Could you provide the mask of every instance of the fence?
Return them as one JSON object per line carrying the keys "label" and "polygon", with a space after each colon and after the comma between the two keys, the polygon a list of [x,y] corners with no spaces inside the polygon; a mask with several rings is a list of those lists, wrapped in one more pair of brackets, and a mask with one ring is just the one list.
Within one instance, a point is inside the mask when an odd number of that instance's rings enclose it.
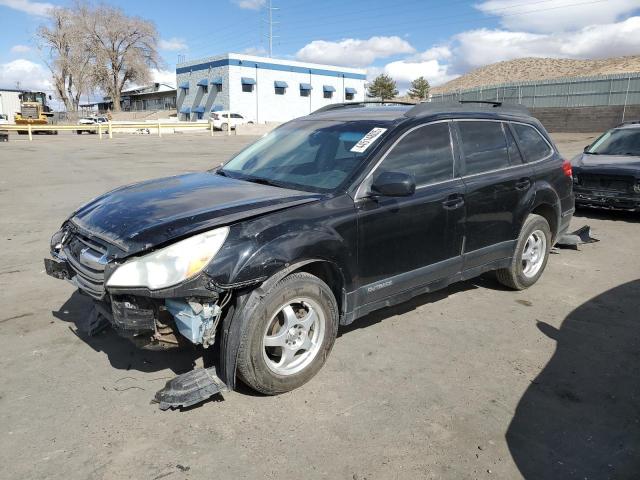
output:
{"label": "fence", "polygon": [[603,76],[530,82],[517,82],[485,87],[479,87],[443,94],[432,94],[431,102],[455,102],[461,100],[477,100],[496,101],[521,104],[531,108],[558,107],[624,106],[640,104],[640,72],[638,73],[610,75]]}
{"label": "fence", "polygon": [[[161,138],[163,130],[171,130],[175,131],[188,130],[209,130],[212,137],[214,133],[213,122],[158,122],[133,123],[119,122],[112,122],[90,125],[55,125],[51,124],[45,125],[26,125],[6,124],[0,125],[0,131],[14,131],[27,134],[31,142],[34,133],[50,133],[55,134],[60,131],[69,131],[97,133],[100,139],[105,135],[113,139],[113,133],[131,130],[135,131],[140,130],[149,132],[154,131]],[[226,134],[231,134],[229,129]]]}

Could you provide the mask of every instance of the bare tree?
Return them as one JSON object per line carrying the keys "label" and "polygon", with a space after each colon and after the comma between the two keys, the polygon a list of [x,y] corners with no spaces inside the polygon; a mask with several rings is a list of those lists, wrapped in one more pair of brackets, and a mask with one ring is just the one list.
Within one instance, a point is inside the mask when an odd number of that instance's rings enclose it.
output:
{"label": "bare tree", "polygon": [[68,111],[77,111],[81,96],[91,88],[93,76],[93,66],[90,53],[85,43],[78,10],[56,7],[51,11],[48,23],[39,27],[36,33],[36,42],[43,55],[43,59],[51,71],[55,90],[57,95],[63,102]]}
{"label": "bare tree", "polygon": [[155,25],[151,22],[138,17],[127,16],[121,9],[103,4],[94,8],[85,5],[80,8],[85,12],[80,16],[83,20],[83,30],[88,40],[91,51],[91,56],[95,62],[95,68],[94,73],[96,82],[112,100],[115,112],[120,110],[120,104],[121,92],[128,82],[143,83],[149,80],[151,67],[157,67],[161,61],[157,49],[158,35]]}

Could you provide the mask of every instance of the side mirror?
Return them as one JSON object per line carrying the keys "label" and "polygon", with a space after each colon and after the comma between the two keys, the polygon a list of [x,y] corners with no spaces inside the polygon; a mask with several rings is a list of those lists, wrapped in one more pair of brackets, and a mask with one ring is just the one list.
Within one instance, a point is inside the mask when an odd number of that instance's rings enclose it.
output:
{"label": "side mirror", "polygon": [[371,186],[370,190],[373,195],[396,197],[410,196],[414,194],[416,188],[414,176],[403,172],[391,171],[383,171],[375,178]]}

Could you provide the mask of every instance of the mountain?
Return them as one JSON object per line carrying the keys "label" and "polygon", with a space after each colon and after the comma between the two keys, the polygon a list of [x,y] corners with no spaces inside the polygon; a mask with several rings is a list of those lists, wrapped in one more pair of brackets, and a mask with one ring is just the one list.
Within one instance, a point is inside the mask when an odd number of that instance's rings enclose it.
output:
{"label": "mountain", "polygon": [[482,86],[489,86],[512,82],[556,79],[570,77],[584,77],[611,74],[619,74],[635,72],[640,72],[640,55],[615,57],[605,59],[589,60],[580,60],[556,58],[539,58],[529,57],[500,62],[484,66],[474,70],[444,84],[431,89],[431,93],[445,93]]}

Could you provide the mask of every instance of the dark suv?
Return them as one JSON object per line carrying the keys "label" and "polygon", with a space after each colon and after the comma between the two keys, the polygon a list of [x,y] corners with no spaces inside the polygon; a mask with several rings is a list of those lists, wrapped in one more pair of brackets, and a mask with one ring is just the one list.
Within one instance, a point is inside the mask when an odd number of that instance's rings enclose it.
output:
{"label": "dark suv", "polygon": [[570,163],[563,160],[542,125],[523,109],[492,104],[434,104],[379,106],[358,103],[334,105],[285,124],[251,145],[217,169],[144,182],[107,192],[74,212],[51,240],[52,259],[44,260],[49,275],[67,279],[95,300],[94,321],[108,321],[117,331],[148,347],[191,344],[217,347],[216,366],[180,375],[155,395],[162,408],[193,404],[223,389],[235,387],[236,375],[255,390],[272,395],[303,385],[322,367],[334,343],[339,324],[346,325],[369,312],[495,269],[499,281],[514,289],[526,289],[540,278],[556,238],[567,229],[574,209]]}

